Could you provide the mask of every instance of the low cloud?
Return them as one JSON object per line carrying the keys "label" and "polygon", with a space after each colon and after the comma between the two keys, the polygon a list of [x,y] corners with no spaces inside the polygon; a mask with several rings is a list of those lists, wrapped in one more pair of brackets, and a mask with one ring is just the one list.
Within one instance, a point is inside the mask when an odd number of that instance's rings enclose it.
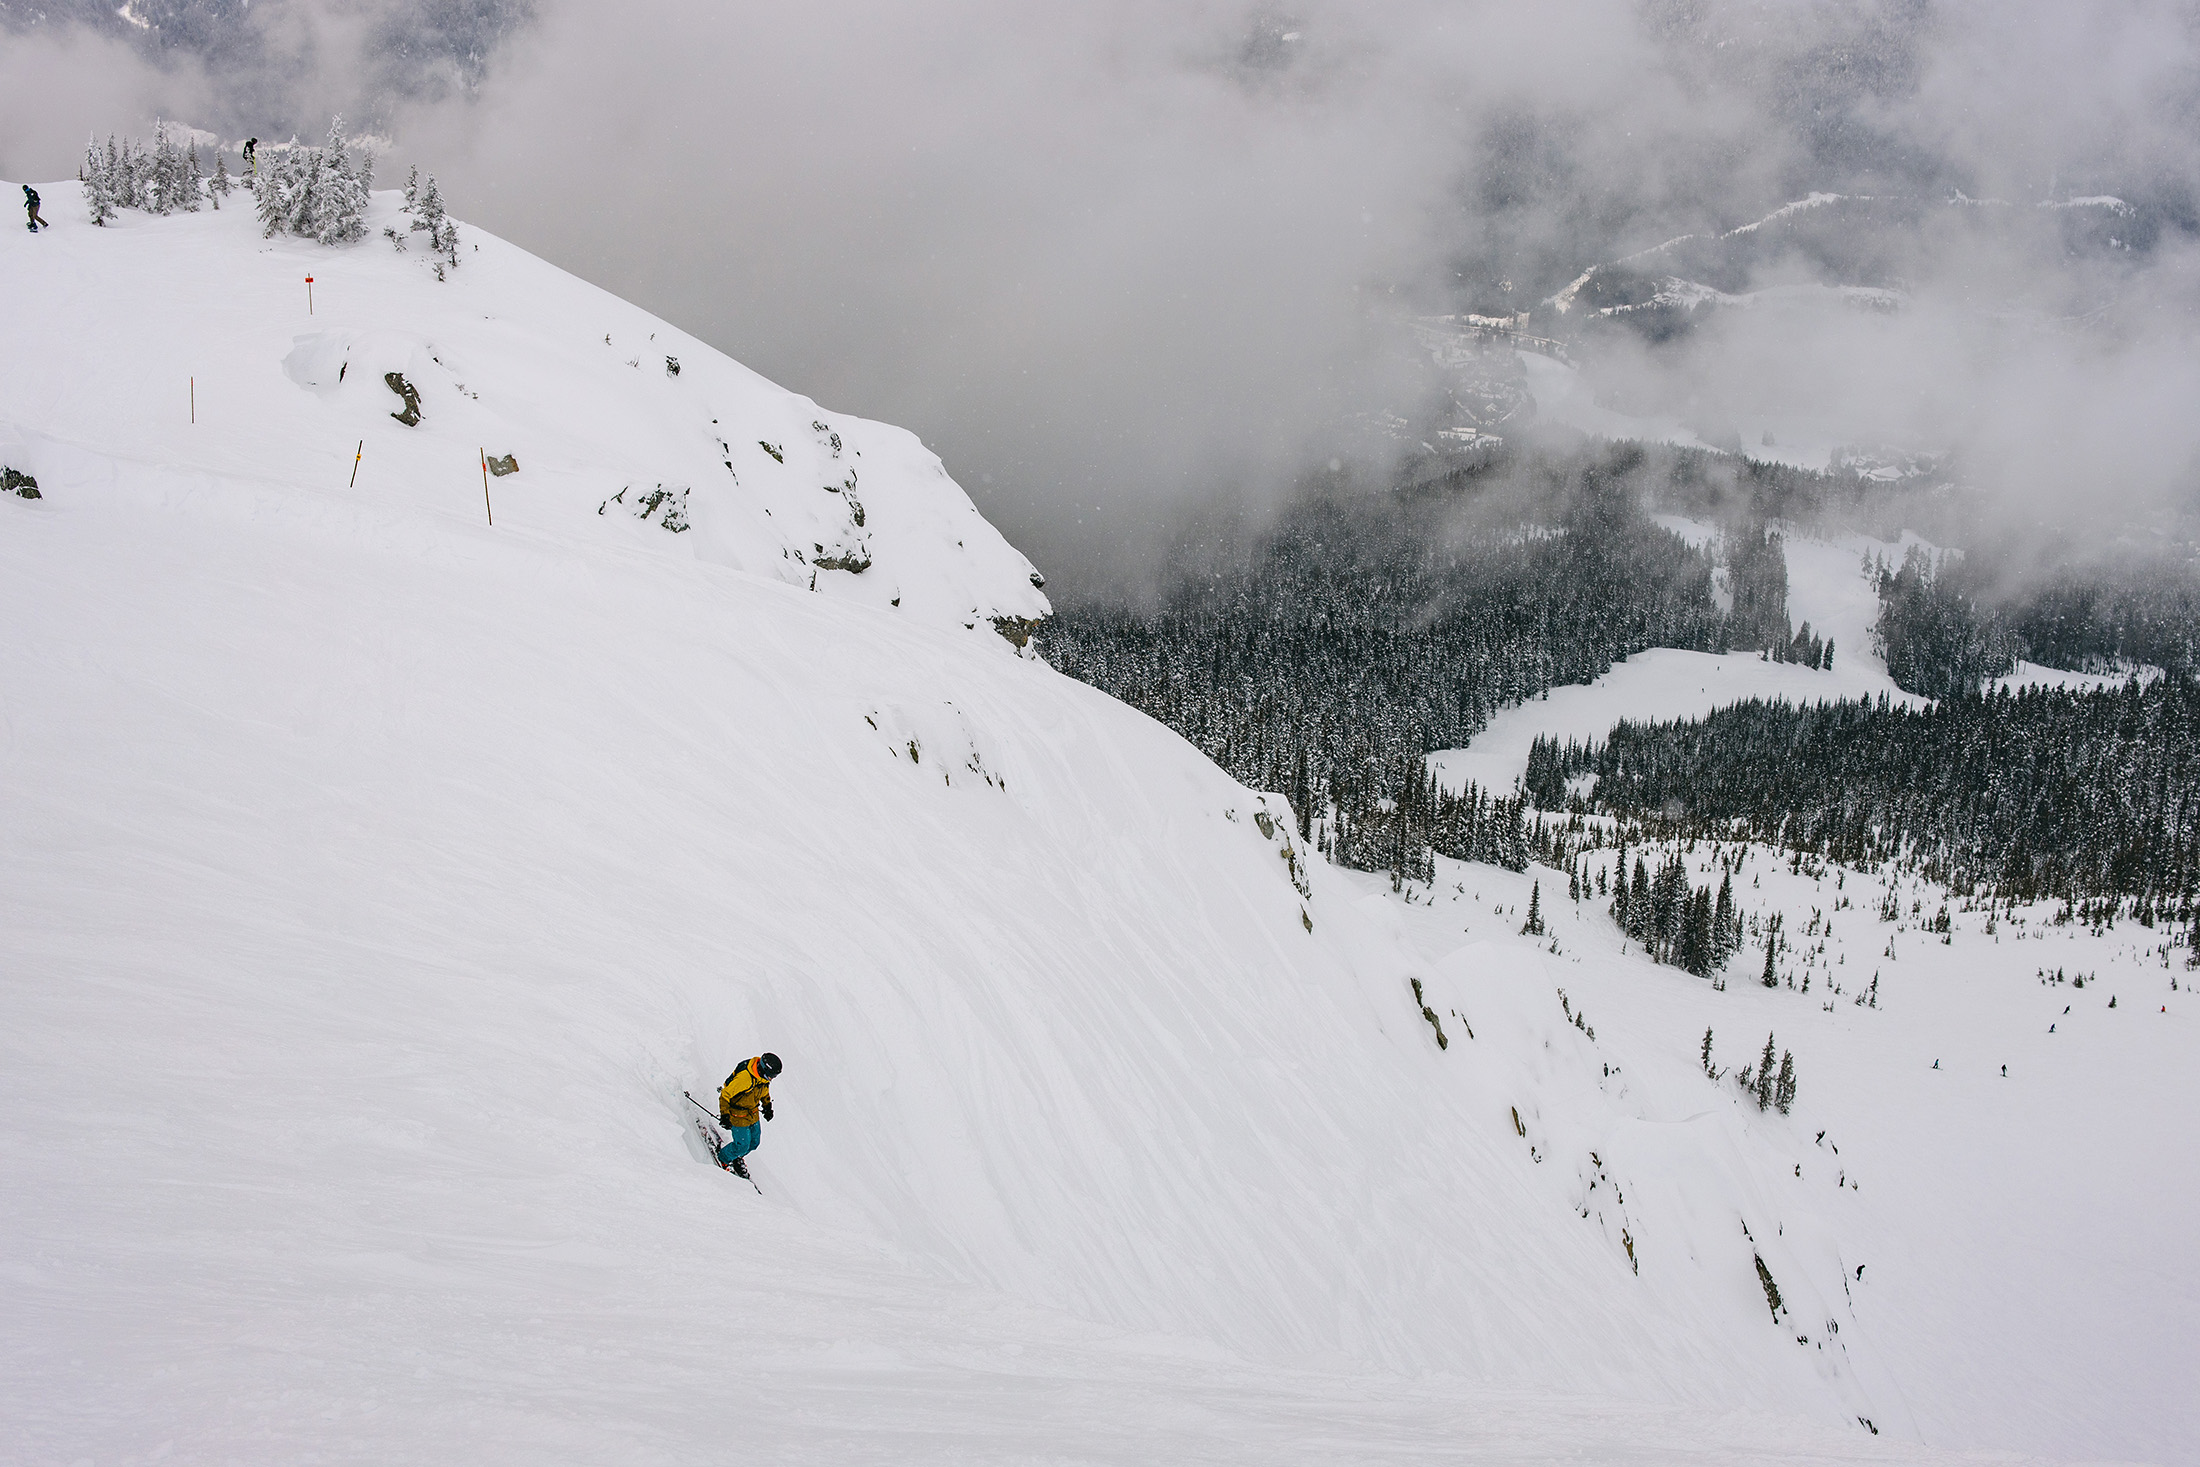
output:
{"label": "low cloud", "polygon": [[[2126,195],[2139,229],[2074,251],[2054,229],[1981,230],[1931,219],[1847,260],[1769,251],[1722,291],[1865,283],[1900,292],[1893,313],[1774,305],[1721,311],[1683,340],[1647,344],[1619,335],[1586,356],[1600,392],[1721,423],[1812,414],[1823,437],[1950,447],[2021,516],[2155,512],[2189,492],[2199,439],[2187,422],[2200,340],[2191,244],[2200,228],[2200,20],[2181,0],[1731,2],[1720,0],[1300,0],[1123,0],[1061,8],[961,0],[920,8],[860,0],[788,8],[549,0],[540,5],[268,2],[206,106],[292,113],[311,132],[338,106],[398,140],[391,161],[438,172],[455,211],[657,311],[833,408],[905,423],[926,437],[994,519],[1074,594],[1147,565],[1186,509],[1272,502],[1347,446],[1356,413],[1419,410],[1438,386],[1402,324],[1419,313],[1529,309],[1585,269],[1688,234],[1717,235],[1816,189],[2016,210],[2097,193]],[[70,118],[178,93],[172,69],[67,106]],[[106,53],[85,49],[50,70],[79,78]]]}

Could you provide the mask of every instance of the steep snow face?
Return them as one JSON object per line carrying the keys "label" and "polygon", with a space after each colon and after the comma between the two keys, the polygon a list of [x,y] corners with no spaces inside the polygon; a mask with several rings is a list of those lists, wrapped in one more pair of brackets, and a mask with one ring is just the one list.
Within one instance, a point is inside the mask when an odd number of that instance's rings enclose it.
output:
{"label": "steep snow face", "polygon": [[[1960,1338],[1964,1301],[1882,1290],[1876,1317],[1843,1314],[1854,1192],[1796,1166],[1808,1111],[1772,1123],[1705,1076],[1665,1021],[1569,1023],[1575,979],[1510,910],[1490,928],[1305,859],[1282,801],[1240,788],[1160,726],[1014,652],[983,620],[1043,610],[1025,566],[905,435],[831,417],[492,239],[446,283],[384,243],[331,252],[265,241],[229,212],[0,238],[19,329],[0,389],[44,498],[0,503],[0,1263],[13,1345],[0,1363],[0,1456],[13,1460],[695,1461],[743,1449],[840,1461],[1420,1459],[1468,1441],[1615,1460],[1918,1460],[1882,1437],[1950,1419],[1941,1382],[1889,1371]],[[788,1059],[751,1193],[697,1154],[682,1099],[765,1047]],[[873,565],[835,572],[777,523],[838,524],[822,472],[861,464]],[[685,533],[614,495],[692,473]],[[381,281],[352,318],[324,322],[324,282]],[[522,461],[477,520],[478,448]],[[2040,1388],[2020,1377],[1962,1384],[1985,1411]],[[388,371],[417,388],[423,424],[392,425]],[[177,393],[202,360],[198,425]],[[1792,1303],[1770,1311],[1758,1256]],[[2089,1419],[2048,1446],[2090,1446]]]}
{"label": "steep snow face", "polygon": [[[14,366],[0,410],[0,456],[46,485],[96,490],[133,467],[160,468],[178,487],[211,479],[380,506],[405,505],[514,530],[579,536],[727,565],[932,624],[987,630],[995,617],[1038,618],[1048,613],[1033,567],[978,514],[935,456],[906,431],[829,411],[762,378],[684,332],[477,229],[462,225],[458,267],[441,280],[419,245],[393,246],[411,233],[396,192],[374,194],[368,241],[336,251],[286,236],[262,239],[246,192],[221,211],[157,218],[126,209],[104,229],[88,225],[73,182],[42,188],[53,230],[9,243],[8,320]],[[420,422],[405,425],[393,375],[415,390]],[[482,455],[517,459],[517,474],[485,476]]]}

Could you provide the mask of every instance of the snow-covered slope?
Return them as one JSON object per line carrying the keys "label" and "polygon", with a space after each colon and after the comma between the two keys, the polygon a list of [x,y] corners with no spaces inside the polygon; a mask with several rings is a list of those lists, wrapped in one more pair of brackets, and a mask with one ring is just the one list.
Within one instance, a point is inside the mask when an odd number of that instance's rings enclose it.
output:
{"label": "snow-covered slope", "polygon": [[[2053,1377],[1897,1379],[1894,1367],[1959,1338],[1965,1303],[1923,1289],[1847,1314],[1853,1203],[1819,1176],[1788,1186],[1811,1113],[1769,1123],[1647,1021],[1574,1029],[1555,996],[1567,961],[1515,931],[1432,938],[1425,903],[1303,860],[1281,800],[1240,789],[1172,733],[1013,651],[985,622],[1043,610],[1026,566],[905,434],[828,415],[478,230],[452,282],[376,241],[339,252],[260,240],[241,209],[92,231],[53,188],[51,234],[0,237],[16,349],[0,364],[9,463],[39,476],[42,499],[0,498],[0,1261],[10,1328],[0,1362],[0,1459],[68,1461],[701,1461],[728,1451],[836,1461],[1422,1460],[1468,1452],[1613,1460],[1925,1460],[1902,1436],[2078,1452],[2105,1440],[2093,1417],[2034,1411],[2050,1428],[2017,1441],[1976,1424],[1999,1404],[2051,1399]],[[752,1192],[702,1161],[680,1099],[767,1046],[788,1058]],[[689,488],[689,534],[596,506],[640,483]],[[831,527],[869,537],[870,569],[812,571]],[[476,448],[521,458],[483,524]],[[863,526],[814,478],[860,464]],[[420,387],[426,422],[397,426],[383,370]],[[1792,1302],[1768,1311],[1759,1257]],[[2114,1440],[2153,1446],[2182,1416]]]}
{"label": "snow-covered slope", "polygon": [[[943,626],[1047,614],[1032,568],[975,510],[932,455],[907,431],[830,412],[763,379],[687,334],[477,229],[462,228],[458,268],[438,283],[432,258],[390,245],[380,231],[409,232],[397,193],[375,194],[368,241],[336,251],[290,236],[262,239],[245,192],[224,210],[157,218],[126,209],[105,229],[86,225],[74,182],[43,189],[54,231],[10,241],[7,291],[12,364],[0,410],[0,458],[41,480],[88,489],[139,470],[158,470],[178,494],[215,480],[366,505],[417,508],[512,529],[579,533],[736,567]],[[386,379],[393,372],[416,390],[421,420],[411,427],[393,419],[406,403]],[[483,484],[482,454],[517,458],[518,473]]]}

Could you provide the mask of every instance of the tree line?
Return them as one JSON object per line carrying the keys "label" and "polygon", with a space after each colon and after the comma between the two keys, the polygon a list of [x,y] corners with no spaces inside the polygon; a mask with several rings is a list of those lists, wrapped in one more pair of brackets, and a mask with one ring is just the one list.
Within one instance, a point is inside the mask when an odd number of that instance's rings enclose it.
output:
{"label": "tree line", "polygon": [[1211,561],[1183,570],[1153,608],[1095,604],[1064,609],[1042,635],[1054,665],[1167,723],[1246,785],[1288,794],[1304,829],[1343,864],[1410,875],[1425,870],[1428,850],[1518,867],[1528,846],[1514,796],[1433,788],[1423,755],[1468,742],[1496,712],[1561,684],[1591,681],[1617,661],[1653,646],[1728,651],[1739,634],[1788,636],[1784,604],[1746,624],[1717,608],[1711,592],[1712,555],[1656,524],[1642,508],[1643,449],[1624,444],[1492,465],[1406,492],[1310,499],[1225,565]]}
{"label": "tree line", "polygon": [[2033,689],[1953,696],[1917,709],[1884,698],[1799,705],[1750,699],[1697,719],[1658,723],[1621,722],[1601,744],[1548,744],[1538,751],[1533,799],[1558,795],[1578,810],[1614,814],[1670,836],[1762,841],[1864,869],[1897,862],[1961,893],[2023,901],[2056,898],[2129,910],[2146,923],[2165,913],[2187,921],[2200,886],[2200,681],[2176,674],[2099,690]]}

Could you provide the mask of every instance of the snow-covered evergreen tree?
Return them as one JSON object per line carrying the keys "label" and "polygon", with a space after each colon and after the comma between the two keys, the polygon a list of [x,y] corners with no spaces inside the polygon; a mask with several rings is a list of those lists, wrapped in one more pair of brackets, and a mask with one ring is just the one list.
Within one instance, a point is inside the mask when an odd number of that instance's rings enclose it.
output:
{"label": "snow-covered evergreen tree", "polygon": [[1773,1034],[1769,1033],[1755,1076],[1753,1089],[1755,1098],[1760,1110],[1769,1108],[1773,1102],[1776,1079],[1775,1064],[1776,1049]]}
{"label": "snow-covered evergreen tree", "polygon": [[421,181],[416,168],[407,185],[407,211],[414,216],[409,230],[426,232],[431,253],[441,258],[436,271],[440,279],[445,267],[455,269],[458,264],[458,238],[456,226],[448,219],[433,174]]}
{"label": "snow-covered evergreen tree", "polygon": [[195,142],[186,150],[182,175],[182,192],[177,205],[189,212],[197,212],[204,200],[204,177]]}
{"label": "snow-covered evergreen tree", "polygon": [[116,215],[112,197],[109,162],[113,149],[112,138],[106,151],[102,151],[95,138],[88,141],[85,158],[80,173],[82,192],[90,221],[101,228]]}
{"label": "snow-covered evergreen tree", "polygon": [[153,145],[144,159],[139,207],[163,216],[178,210],[195,211],[198,205],[195,190],[187,176],[185,156],[170,134],[166,122],[157,119]]}
{"label": "snow-covered evergreen tree", "polygon": [[293,226],[309,205],[313,179],[310,171],[298,166],[297,157],[302,150],[294,149],[267,157],[270,150],[261,149],[263,164],[256,171],[255,189],[257,212],[264,237],[271,237],[280,232],[302,232]]}
{"label": "snow-covered evergreen tree", "polygon": [[354,163],[341,115],[333,117],[325,146],[314,161],[319,177],[309,232],[322,243],[331,245],[347,243],[364,237],[372,169],[371,154]]}
{"label": "snow-covered evergreen tree", "polygon": [[226,167],[226,152],[217,152],[217,166],[214,174],[208,185],[208,192],[214,208],[219,211],[222,199],[227,197],[236,186]]}
{"label": "snow-covered evergreen tree", "polygon": [[1789,1112],[1796,1094],[1796,1076],[1791,1052],[1783,1051],[1779,1070],[1774,1084],[1773,1101],[1775,1107],[1782,1115]]}
{"label": "snow-covered evergreen tree", "polygon": [[371,154],[355,163],[340,115],[332,121],[325,147],[290,146],[279,151],[265,149],[256,190],[263,233],[270,236],[281,231],[335,245],[363,239],[372,173]]}

